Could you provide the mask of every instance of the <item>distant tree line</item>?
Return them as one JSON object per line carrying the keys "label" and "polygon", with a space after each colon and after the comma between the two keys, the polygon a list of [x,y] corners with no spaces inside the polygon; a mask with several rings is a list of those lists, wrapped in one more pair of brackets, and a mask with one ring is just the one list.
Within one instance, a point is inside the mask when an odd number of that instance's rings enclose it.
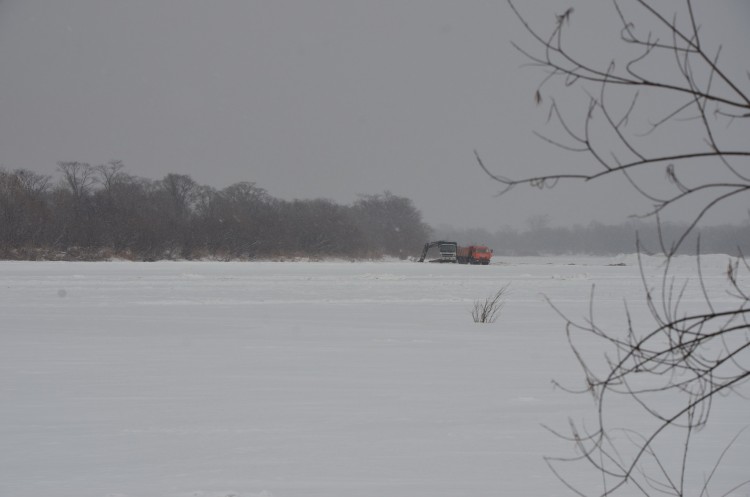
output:
{"label": "distant tree line", "polygon": [[0,259],[100,259],[118,256],[136,260],[195,258],[244,259],[290,257],[329,257],[372,258],[391,256],[403,258],[417,254],[431,232],[410,199],[388,193],[362,196],[349,206],[324,199],[286,201],[275,198],[251,182],[242,182],[220,189],[198,184],[189,175],[169,174],[158,181],[126,174],[121,161],[94,166],[80,162],[58,162],[59,178],[24,170],[7,171],[0,169]]}
{"label": "distant tree line", "polygon": [[[314,257],[378,258],[384,256],[404,258],[418,255],[424,243],[431,238],[455,240],[461,244],[485,244],[494,249],[496,255],[550,255],[575,254],[610,255],[635,252],[635,232],[646,251],[662,252],[656,224],[635,221],[614,226],[594,223],[584,226],[552,227],[544,216],[531,220],[527,230],[504,228],[497,231],[440,227],[434,235],[411,200],[388,193],[362,196],[349,206],[322,199],[288,201],[272,197],[267,191],[251,182],[242,182],[220,189],[198,184],[189,175],[169,174],[157,181],[127,174],[120,160],[94,166],[80,162],[58,162],[58,178],[26,170],[0,171],[0,259],[67,259],[90,260],[118,257],[139,260],[214,258],[223,260]],[[704,227],[701,232],[701,253],[750,253],[750,223],[738,226]],[[678,224],[661,223],[662,240],[676,239],[685,227]],[[678,253],[695,254],[698,233],[680,247]]]}
{"label": "distant tree line", "polygon": [[[466,244],[482,244],[491,247],[497,255],[515,256],[562,255],[580,254],[605,256],[636,252],[636,237],[645,253],[663,253],[671,249],[671,244],[685,232],[686,225],[675,223],[654,223],[635,221],[614,225],[607,225],[596,222],[568,227],[552,227],[543,219],[536,219],[524,230],[505,228],[492,232],[482,229],[459,230],[448,227],[438,227],[436,236],[445,239],[457,240]],[[700,236],[700,252],[707,254],[729,254],[735,256],[740,252],[750,255],[750,222],[742,225],[729,225],[707,226],[692,233],[677,249],[676,254],[696,255]]]}

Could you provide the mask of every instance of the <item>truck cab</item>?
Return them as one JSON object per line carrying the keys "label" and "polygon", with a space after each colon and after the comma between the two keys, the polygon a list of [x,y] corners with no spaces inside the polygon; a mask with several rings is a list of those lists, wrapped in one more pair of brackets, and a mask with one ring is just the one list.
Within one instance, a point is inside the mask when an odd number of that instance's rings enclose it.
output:
{"label": "truck cab", "polygon": [[438,245],[438,249],[440,253],[440,258],[442,262],[451,262],[455,263],[457,260],[457,252],[458,248],[457,243],[453,242],[443,242]]}

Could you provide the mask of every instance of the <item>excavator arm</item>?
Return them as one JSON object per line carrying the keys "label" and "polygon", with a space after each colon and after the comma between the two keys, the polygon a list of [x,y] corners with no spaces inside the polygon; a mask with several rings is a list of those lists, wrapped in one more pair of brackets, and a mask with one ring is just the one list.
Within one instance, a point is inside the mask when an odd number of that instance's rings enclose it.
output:
{"label": "excavator arm", "polygon": [[[441,258],[435,261],[438,262],[456,262],[456,254],[458,246],[456,242],[443,241],[437,241],[429,242],[424,245],[423,250],[419,259],[418,262],[424,262],[425,259],[429,250],[430,249],[436,246],[441,247]],[[452,247],[452,250],[444,252],[443,247],[444,246]]]}
{"label": "excavator arm", "polygon": [[437,245],[440,242],[427,242],[429,243],[425,243],[423,250],[419,259],[418,262],[424,262],[424,261],[429,250],[431,248]]}

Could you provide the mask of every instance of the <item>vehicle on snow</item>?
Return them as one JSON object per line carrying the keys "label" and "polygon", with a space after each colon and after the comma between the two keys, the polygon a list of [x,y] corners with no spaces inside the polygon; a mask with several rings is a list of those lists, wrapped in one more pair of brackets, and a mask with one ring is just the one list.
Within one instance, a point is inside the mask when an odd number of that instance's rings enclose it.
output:
{"label": "vehicle on snow", "polygon": [[447,241],[433,241],[425,244],[421,255],[417,262],[424,262],[430,249],[434,247],[438,248],[440,254],[439,258],[430,260],[430,262],[471,264],[488,265],[494,251],[485,246],[477,245],[472,245],[465,247],[460,247],[457,242]]}

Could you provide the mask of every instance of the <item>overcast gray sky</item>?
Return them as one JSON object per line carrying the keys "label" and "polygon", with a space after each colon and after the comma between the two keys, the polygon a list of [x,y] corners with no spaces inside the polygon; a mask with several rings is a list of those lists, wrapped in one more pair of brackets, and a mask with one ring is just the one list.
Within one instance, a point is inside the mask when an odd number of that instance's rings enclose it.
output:
{"label": "overcast gray sky", "polygon": [[[119,158],[131,174],[157,179],[169,172],[188,174],[201,183],[222,187],[238,181],[254,181],[275,196],[288,199],[326,197],[343,203],[355,200],[357,194],[387,191],[412,198],[429,223],[495,229],[504,225],[522,226],[533,216],[548,215],[554,224],[622,221],[626,215],[638,211],[626,190],[604,183],[600,189],[576,187],[549,192],[519,189],[500,199],[493,197],[499,186],[486,178],[474,162],[473,149],[478,149],[489,166],[515,177],[542,165],[574,163],[582,158],[555,149],[533,136],[533,130],[544,130],[545,110],[534,105],[533,94],[541,73],[519,68],[525,60],[511,48],[510,40],[528,41],[503,0],[223,0],[0,0],[0,166],[52,173],[58,160],[77,160],[96,164]],[[719,27],[725,44],[739,44],[725,62],[748,68],[750,9],[746,0],[696,1],[705,26]],[[605,4],[609,2],[540,0],[519,2],[525,12],[547,27],[568,5]]]}

